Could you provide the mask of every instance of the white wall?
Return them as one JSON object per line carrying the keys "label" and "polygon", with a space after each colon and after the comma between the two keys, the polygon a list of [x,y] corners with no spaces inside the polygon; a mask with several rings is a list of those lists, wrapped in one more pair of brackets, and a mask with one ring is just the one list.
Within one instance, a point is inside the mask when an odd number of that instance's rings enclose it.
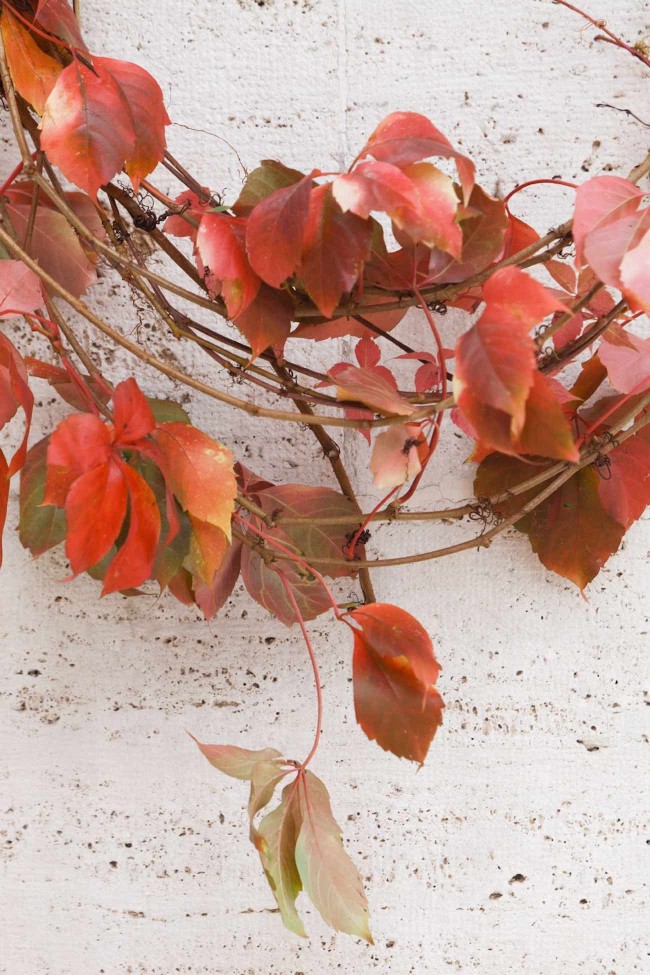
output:
{"label": "white wall", "polygon": [[[95,583],[60,584],[66,566],[60,553],[32,563],[11,531],[1,578],[0,639],[3,649],[2,870],[0,971],[12,975],[252,975],[355,972],[430,973],[630,975],[642,971],[648,910],[648,745],[648,519],[637,524],[582,601],[574,588],[546,572],[514,533],[486,551],[376,576],[379,597],[403,605],[431,629],[444,669],[440,685],[447,702],[446,722],[421,773],[368,743],[353,721],[348,640],[326,620],[312,625],[322,669],[327,712],[324,737],[315,767],[329,785],[348,846],[367,881],[376,947],[333,935],[307,907],[309,943],[284,932],[245,831],[245,789],[211,770],[183,733],[254,747],[271,743],[299,757],[312,736],[313,688],[305,653],[296,635],[270,619],[240,591],[211,627],[171,600],[98,600]],[[268,155],[300,167],[348,160],[380,118],[396,108],[422,110],[477,160],[480,180],[490,192],[542,174],[573,179],[608,171],[624,174],[646,154],[649,131],[623,115],[594,106],[603,100],[647,114],[647,71],[610,46],[590,43],[595,31],[547,0],[197,0],[193,3],[81,0],[91,50],[140,62],[160,78],[174,119],[229,139],[249,167]],[[189,407],[196,422],[219,436],[268,477],[331,483],[308,433],[251,422],[196,397]],[[170,131],[171,150],[213,188],[236,192],[240,178],[232,150],[215,138],[175,126]],[[471,470],[459,471],[467,446],[453,435],[431,470],[422,500],[431,504],[468,495]],[[377,552],[401,552],[465,538],[467,524],[376,531]],[[566,216],[570,191],[538,188],[521,195],[515,209],[545,230]],[[633,40],[649,29],[644,0],[589,0],[591,10]],[[128,330],[135,324],[121,291],[105,279],[94,300]],[[372,499],[365,448],[355,434],[344,444],[366,503]],[[47,431],[63,413],[45,388],[37,428]],[[176,345],[171,355],[209,378],[209,361]],[[135,368],[147,392],[179,393],[157,375]],[[133,368],[120,354],[110,359],[113,377]],[[159,348],[151,329],[139,336]],[[80,326],[89,346],[96,337]]]}

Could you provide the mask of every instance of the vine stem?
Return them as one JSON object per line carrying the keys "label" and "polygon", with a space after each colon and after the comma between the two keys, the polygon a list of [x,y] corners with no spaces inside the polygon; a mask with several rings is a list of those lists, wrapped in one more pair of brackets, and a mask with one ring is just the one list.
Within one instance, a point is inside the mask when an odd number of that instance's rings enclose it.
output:
{"label": "vine stem", "polygon": [[558,178],[540,178],[527,181],[516,186],[507,194],[503,201],[506,207],[511,198],[522,190],[535,185],[548,184],[559,185],[576,189],[578,184]]}
{"label": "vine stem", "polygon": [[[428,561],[456,554],[473,548],[490,547],[493,539],[537,507],[575,474],[579,470],[591,463],[599,456],[605,455],[650,423],[650,412],[634,422],[630,428],[616,438],[616,442],[588,451],[578,464],[573,464],[564,469],[551,483],[514,514],[488,531],[459,543],[430,551],[401,557],[358,561],[356,566],[372,568],[391,567]],[[632,411],[622,419],[620,429],[650,403],[650,393],[648,393],[640,404],[635,405]],[[348,564],[343,559],[316,558],[312,560],[315,565],[327,565],[331,566]]]}
{"label": "vine stem", "polygon": [[[441,379],[441,399],[445,400],[447,393],[447,374],[443,343],[433,315],[420,291],[414,287],[414,293],[426,318],[436,343]],[[429,442],[428,451],[419,471],[406,493],[400,500],[401,504],[408,502],[417,489],[431,458],[439,443],[441,426],[444,414],[440,413],[435,419],[434,426]]]}
{"label": "vine stem", "polygon": [[317,714],[316,727],[313,744],[307,756],[300,765],[300,771],[304,771],[307,767],[317,750],[322,732],[322,723],[323,709],[322,688],[317,660],[311,640],[303,618],[289,582],[283,570],[276,569],[293,609],[304,639],[312,668],[315,683],[317,706]]}
{"label": "vine stem", "polygon": [[645,56],[640,50],[628,44],[607,28],[605,20],[597,20],[578,7],[565,0],[553,0],[554,3],[565,7],[581,16],[593,26],[602,31],[607,37],[597,37],[596,40],[606,40],[625,50],[634,57],[638,59],[646,66],[650,68],[650,59]]}

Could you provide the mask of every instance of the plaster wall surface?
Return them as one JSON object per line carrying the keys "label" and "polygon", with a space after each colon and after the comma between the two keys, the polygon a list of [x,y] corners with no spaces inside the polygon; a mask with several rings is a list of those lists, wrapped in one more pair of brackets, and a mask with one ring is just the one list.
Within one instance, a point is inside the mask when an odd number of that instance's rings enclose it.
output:
{"label": "plaster wall surface", "polygon": [[[32,563],[17,541],[15,504],[10,513],[0,603],[2,670],[0,972],[15,975],[256,975],[479,973],[483,975],[629,975],[648,971],[649,859],[648,518],[638,522],[582,600],[574,588],[544,570],[521,537],[509,533],[490,550],[376,575],[378,596],[410,610],[431,631],[444,669],[439,685],[447,703],[445,723],[420,773],[368,743],[353,721],[348,639],[324,618],[312,626],[322,671],[327,719],[315,769],[328,783],[347,846],[368,883],[375,947],[332,934],[306,906],[307,943],[283,930],[246,833],[244,788],[212,771],[185,735],[255,747],[272,744],[298,757],[308,749],[313,729],[313,686],[299,635],[267,617],[240,589],[211,627],[172,600],[97,600],[98,587],[86,578],[62,585],[67,566],[59,552]],[[648,131],[628,116],[595,106],[604,101],[647,117],[648,71],[611,46],[597,43],[578,17],[544,0],[201,0],[193,2],[81,0],[82,21],[92,51],[141,63],[159,79],[169,102],[171,150],[203,181],[232,199],[242,180],[234,145],[247,168],[270,156],[299,167],[347,164],[382,116],[397,108],[422,111],[476,160],[480,182],[492,193],[544,174],[577,181],[602,172],[626,173],[648,150]],[[307,432],[257,423],[195,397],[188,407],[196,423],[227,442],[249,466],[270,478],[330,484],[330,473]],[[427,479],[421,502],[433,505],[468,497],[472,474],[466,440],[450,434]],[[395,554],[460,540],[467,525],[377,529],[376,552]],[[572,191],[537,186],[516,198],[514,210],[544,231],[567,217]],[[644,0],[590,0],[589,10],[632,41],[650,32]],[[91,300],[129,331],[138,325],[123,288],[106,276]],[[364,504],[374,501],[362,440],[354,433],[343,444]],[[43,386],[34,435],[50,429],[64,411]],[[134,371],[149,394],[180,396],[182,391],[142,367]],[[181,345],[169,354],[209,379],[210,361]],[[117,352],[105,360],[117,379],[134,370]],[[136,334],[156,351],[160,340],[145,324]],[[406,334],[424,335],[419,314],[411,313]],[[3,173],[16,163],[6,141],[1,145]],[[80,326],[85,343],[94,350],[97,337]],[[447,326],[452,339],[460,320],[452,313]],[[163,172],[160,186],[179,192]]]}

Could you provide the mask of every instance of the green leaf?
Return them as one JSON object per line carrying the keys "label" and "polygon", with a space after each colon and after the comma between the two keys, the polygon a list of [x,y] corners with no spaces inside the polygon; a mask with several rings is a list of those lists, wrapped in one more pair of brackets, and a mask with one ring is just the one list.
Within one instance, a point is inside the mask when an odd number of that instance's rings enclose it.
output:
{"label": "green leaf", "polygon": [[264,760],[256,763],[252,769],[250,794],[248,806],[248,812],[250,823],[250,830],[251,840],[255,842],[256,831],[253,824],[255,816],[271,801],[277,784],[288,774],[288,770],[280,768],[277,759],[273,761]]}
{"label": "green leaf", "polygon": [[301,878],[298,871],[294,854],[297,833],[300,827],[300,810],[298,796],[300,787],[297,780],[284,788],[279,806],[263,818],[253,838],[255,845],[258,850],[265,874],[279,908],[284,923],[287,928],[301,937],[306,937],[305,929],[295,907],[296,898],[302,888]]}
{"label": "green leaf", "polygon": [[191,423],[190,418],[186,412],[179,404],[172,400],[151,398],[147,397],[147,402],[153,414],[155,420],[157,424],[176,422]]}
{"label": "green leaf", "polygon": [[282,759],[281,753],[272,748],[268,748],[256,751],[244,749],[234,746],[203,744],[190,734],[201,752],[216,769],[232,777],[243,780],[250,780],[255,766],[260,762],[270,762],[274,759]]}
{"label": "green leaf", "polygon": [[232,209],[238,216],[246,215],[262,200],[278,189],[287,187],[298,182],[303,178],[304,174],[274,160],[262,160],[261,164],[248,175],[241,192]]}
{"label": "green leaf", "polygon": [[307,770],[298,786],[300,825],[295,851],[295,860],[302,886],[326,922],[335,929],[373,943],[369,927],[368,906],[360,875],[343,847],[339,826],[333,818],[327,789],[320,779]]}
{"label": "green leaf", "polygon": [[45,492],[47,447],[49,438],[46,437],[33,446],[27,454],[25,465],[21,472],[19,508],[20,512],[19,525],[19,538],[22,545],[30,551],[33,556],[39,556],[64,540],[66,533],[66,520],[64,510],[51,506],[41,506]]}

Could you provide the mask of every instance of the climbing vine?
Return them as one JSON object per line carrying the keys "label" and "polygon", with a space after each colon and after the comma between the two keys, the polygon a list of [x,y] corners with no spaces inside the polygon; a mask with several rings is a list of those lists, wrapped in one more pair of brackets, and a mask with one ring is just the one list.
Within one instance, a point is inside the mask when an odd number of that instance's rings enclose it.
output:
{"label": "climbing vine", "polygon": [[[187,170],[166,148],[167,115],[159,85],[141,66],[89,52],[67,0],[3,0],[0,77],[18,154],[0,192],[0,426],[23,424],[19,446],[0,454],[0,530],[5,522],[10,479],[19,474],[20,542],[34,557],[63,544],[72,579],[87,572],[105,595],[165,591],[210,619],[224,606],[240,577],[248,594],[276,618],[300,629],[314,674],[317,705],[313,746],[304,760],[286,760],[278,750],[195,743],[215,768],[249,784],[250,834],[287,928],[305,935],[295,901],[303,889],[331,927],[371,941],[366,898],[358,872],[344,849],[325,786],[310,768],[319,743],[324,703],[309,622],[328,612],[351,633],[354,712],[363,732],[385,750],[421,765],[441,724],[444,704],[436,688],[440,669],[429,634],[404,608],[376,602],[370,572],[386,566],[411,566],[491,544],[511,526],[522,533],[543,565],[585,590],[650,502],[650,342],[638,332],[638,319],[650,310],[650,211],[642,184],[650,171],[650,155],[625,175],[599,175],[579,185],[545,177],[515,187],[501,200],[481,189],[473,164],[423,115],[395,111],[377,125],[347,171],[300,170],[267,159],[247,175],[237,199],[226,199]],[[228,424],[217,441],[195,426],[180,403],[154,398],[131,377],[115,383],[79,336],[83,320],[105,348],[120,347],[156,373],[251,417],[304,426],[331,466],[335,487],[273,482],[232,455]],[[121,276],[137,309],[145,309],[170,342],[193,342],[210,359],[210,383],[149,350],[146,338],[97,313],[84,297],[106,270]],[[450,509],[422,510],[417,492],[442,440],[460,432],[476,469],[474,497]],[[463,542],[390,558],[377,554],[372,534],[376,522],[464,522]],[[516,194],[537,183],[570,187],[575,202],[566,222],[541,234],[514,214]],[[43,380],[67,403],[70,412],[43,440],[30,443],[34,379]],[[371,511],[361,510],[336,436],[351,429],[381,500]],[[354,360],[316,370],[300,339],[325,343],[343,336],[354,338]],[[598,40],[615,45],[650,69],[648,48],[630,44],[564,0],[557,1],[599,29]],[[400,324],[410,308],[420,308],[428,329],[427,342],[407,345]],[[14,321],[22,317],[42,345],[42,358],[21,354]],[[450,307],[466,315],[466,329],[453,344],[444,317]],[[160,171],[178,183],[177,196],[165,195],[151,178]]]}

